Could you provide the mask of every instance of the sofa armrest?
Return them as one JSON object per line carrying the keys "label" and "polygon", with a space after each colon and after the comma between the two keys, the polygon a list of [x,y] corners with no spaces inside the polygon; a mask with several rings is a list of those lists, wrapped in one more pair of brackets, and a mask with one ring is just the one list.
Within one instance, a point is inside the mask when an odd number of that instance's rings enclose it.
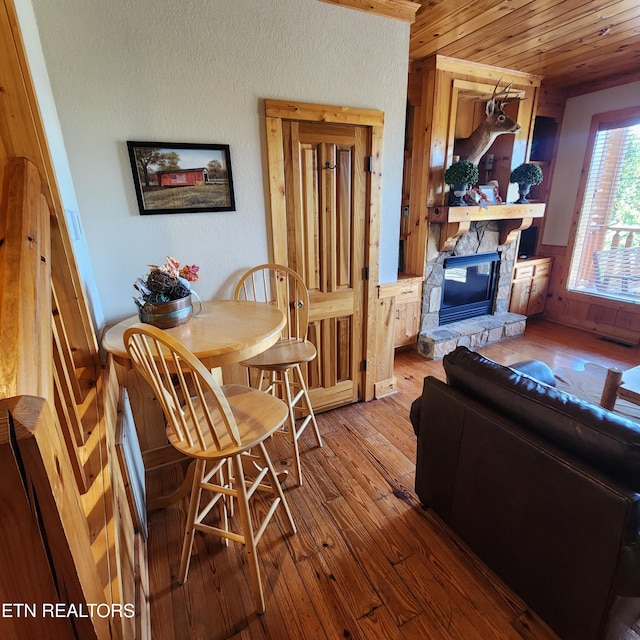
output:
{"label": "sofa armrest", "polygon": [[415,434],[417,436],[419,432],[420,421],[421,405],[421,400],[422,396],[418,396],[411,404],[409,417]]}

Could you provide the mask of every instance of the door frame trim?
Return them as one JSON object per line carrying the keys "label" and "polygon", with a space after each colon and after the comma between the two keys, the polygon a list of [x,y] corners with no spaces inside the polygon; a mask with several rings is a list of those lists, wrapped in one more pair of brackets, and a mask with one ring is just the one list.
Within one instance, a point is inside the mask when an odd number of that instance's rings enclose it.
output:
{"label": "door frame trim", "polygon": [[371,169],[367,183],[366,204],[369,214],[365,224],[365,251],[364,260],[369,277],[364,280],[363,335],[363,357],[367,364],[366,370],[362,371],[362,400],[373,400],[377,356],[376,343],[377,314],[376,297],[379,278],[379,243],[380,235],[382,147],[384,120],[384,112],[376,110],[264,99],[266,135],[273,261],[288,264],[286,228],[275,221],[286,219],[286,204],[284,158],[283,153],[283,121],[327,123],[363,126],[369,129],[369,154],[372,158]]}

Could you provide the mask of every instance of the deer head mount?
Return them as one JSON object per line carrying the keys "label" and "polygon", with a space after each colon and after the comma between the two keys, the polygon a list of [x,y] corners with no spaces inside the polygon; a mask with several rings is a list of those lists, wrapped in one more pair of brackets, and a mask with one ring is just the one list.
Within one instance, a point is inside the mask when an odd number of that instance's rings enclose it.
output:
{"label": "deer head mount", "polygon": [[454,147],[454,155],[459,155],[461,160],[467,160],[477,165],[482,157],[490,147],[497,136],[508,133],[514,134],[521,129],[520,125],[504,113],[504,105],[522,100],[518,92],[511,92],[512,83],[508,84],[502,91],[498,91],[500,80],[493,89],[493,94],[486,104],[486,118],[472,133],[469,137],[455,140]]}

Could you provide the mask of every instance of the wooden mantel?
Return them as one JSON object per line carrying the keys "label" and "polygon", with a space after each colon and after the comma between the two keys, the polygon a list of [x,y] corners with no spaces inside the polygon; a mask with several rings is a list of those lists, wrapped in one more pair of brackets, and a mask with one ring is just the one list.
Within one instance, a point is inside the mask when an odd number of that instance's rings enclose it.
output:
{"label": "wooden mantel", "polygon": [[455,246],[457,240],[460,236],[469,231],[471,222],[478,221],[501,220],[502,224],[500,236],[500,244],[507,244],[515,240],[518,232],[531,226],[533,218],[540,218],[544,216],[546,203],[529,203],[527,204],[510,204],[494,205],[486,207],[476,206],[440,206],[428,207],[428,222],[442,224],[439,247],[439,251],[451,251]]}

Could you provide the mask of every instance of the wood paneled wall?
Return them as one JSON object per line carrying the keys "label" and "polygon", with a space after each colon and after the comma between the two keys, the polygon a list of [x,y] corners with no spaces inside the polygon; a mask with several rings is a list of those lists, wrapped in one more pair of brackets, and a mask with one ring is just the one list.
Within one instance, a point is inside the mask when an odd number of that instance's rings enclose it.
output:
{"label": "wood paneled wall", "polygon": [[[544,317],[555,322],[583,329],[632,345],[640,345],[640,305],[610,300],[602,297],[568,292],[566,286],[571,260],[571,246],[538,244],[538,254],[542,256],[550,256],[554,258]],[[553,154],[554,159],[561,134],[560,127],[568,94],[566,90],[548,89],[541,93],[537,114],[554,118],[558,124],[559,135],[554,147]],[[570,237],[574,236],[577,230],[580,203],[576,193],[576,204],[574,210]],[[544,227],[543,220],[537,238],[542,238]],[[556,164],[552,162],[550,169],[551,176]],[[575,158],[578,163],[585,159]],[[549,194],[551,184],[546,188]]]}
{"label": "wood paneled wall", "polygon": [[632,346],[640,344],[640,311],[637,304],[619,302],[589,295],[568,293],[565,288],[566,278],[570,263],[570,255],[567,255],[567,248],[543,245],[540,249],[540,255],[554,255],[554,263],[544,317],[555,322],[587,330]]}
{"label": "wood paneled wall", "polygon": [[456,127],[464,125],[468,106],[469,118],[472,117],[474,101],[489,97],[498,82],[501,87],[512,82],[512,90],[521,92],[523,100],[511,106],[517,109],[512,115],[522,127],[515,135],[498,136],[490,151],[496,155],[493,175],[500,181],[501,193],[505,198],[511,169],[527,159],[528,155],[540,81],[538,77],[509,70],[470,63],[441,56],[434,56],[420,63],[412,65],[409,77],[408,99],[414,110],[411,136],[411,172],[409,202],[410,209],[405,246],[405,274],[423,276],[430,238],[426,207],[445,204],[446,192],[443,173],[452,161]]}

